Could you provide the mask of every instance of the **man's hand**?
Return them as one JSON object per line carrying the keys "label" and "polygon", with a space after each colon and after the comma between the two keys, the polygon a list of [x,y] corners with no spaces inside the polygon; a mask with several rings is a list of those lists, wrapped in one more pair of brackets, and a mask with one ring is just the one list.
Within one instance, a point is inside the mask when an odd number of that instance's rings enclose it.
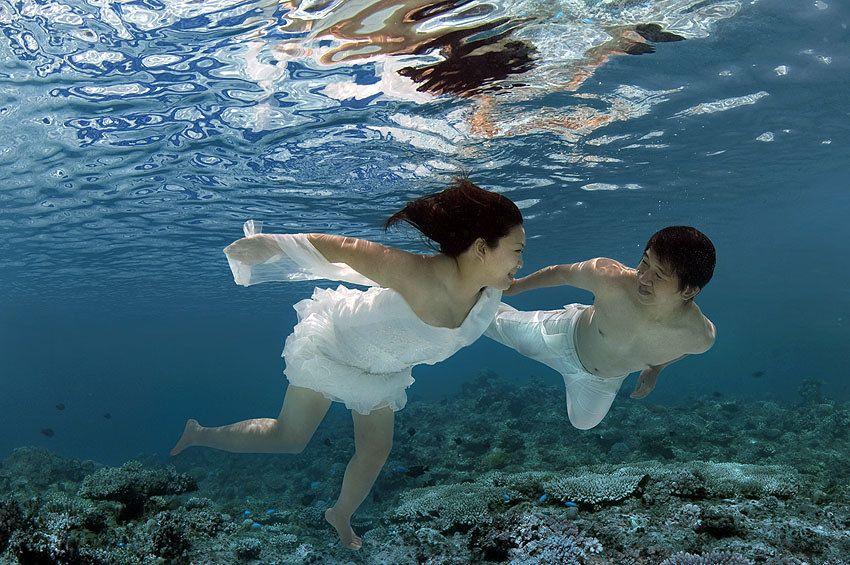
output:
{"label": "man's hand", "polygon": [[651,367],[642,371],[638,378],[635,390],[630,395],[631,398],[640,399],[645,397],[650,394],[655,387],[660,370],[655,367]]}

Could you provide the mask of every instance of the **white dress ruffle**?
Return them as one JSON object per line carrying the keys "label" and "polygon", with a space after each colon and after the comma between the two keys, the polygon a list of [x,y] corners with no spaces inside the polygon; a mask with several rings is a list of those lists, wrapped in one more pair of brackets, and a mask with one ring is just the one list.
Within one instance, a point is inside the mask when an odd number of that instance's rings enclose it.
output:
{"label": "white dress ruffle", "polygon": [[[260,264],[248,265],[227,256],[236,283],[245,286],[266,282],[323,279],[337,280],[370,286],[365,292],[339,285],[336,289],[315,289],[311,297],[293,305],[299,318],[294,330],[287,338],[282,355],[286,362],[285,375],[292,385],[311,389],[363,415],[386,406],[396,411],[404,407],[407,401],[406,390],[414,381],[410,371],[414,365],[440,362],[478,339],[493,320],[501,298],[501,290],[486,287],[463,323],[457,328],[436,327],[422,321],[397,291],[381,287],[343,263],[330,263],[309,241],[305,234],[271,234],[282,252]],[[258,223],[250,221],[245,224],[246,237],[260,232]]]}

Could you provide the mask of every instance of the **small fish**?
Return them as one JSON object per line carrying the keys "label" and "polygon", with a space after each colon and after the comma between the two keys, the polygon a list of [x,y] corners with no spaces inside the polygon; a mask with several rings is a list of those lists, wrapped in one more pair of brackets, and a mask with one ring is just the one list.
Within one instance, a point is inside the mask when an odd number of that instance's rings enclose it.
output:
{"label": "small fish", "polygon": [[274,515],[276,511],[277,510],[271,509],[267,509],[266,512],[267,515]]}
{"label": "small fish", "polygon": [[55,405],[56,410],[61,411],[62,411],[65,409],[65,405],[63,403],[59,403]]}
{"label": "small fish", "polygon": [[330,438],[326,438],[323,440],[323,444],[328,447],[332,446],[332,440],[331,442]]}
{"label": "small fish", "polygon": [[55,434],[54,430],[50,428],[45,428],[40,430],[41,434],[47,437],[53,437]]}
{"label": "small fish", "polygon": [[262,525],[261,524],[257,522],[253,522],[251,525],[251,529],[261,529],[262,527]]}
{"label": "small fish", "polygon": [[247,517],[252,515],[252,511],[247,509],[243,511],[243,516]]}
{"label": "small fish", "polygon": [[409,470],[407,467],[403,466],[396,466],[391,469],[395,473],[403,474],[408,472]]}
{"label": "small fish", "polygon": [[565,507],[575,508],[578,507],[577,503],[576,503],[572,501],[565,501],[564,504]]}
{"label": "small fish", "polygon": [[416,434],[416,429],[412,427],[409,427],[407,431],[408,435],[412,437],[413,436]]}
{"label": "small fish", "polygon": [[541,495],[538,500],[542,503],[546,502],[548,498],[548,495],[545,493]]}
{"label": "small fish", "polygon": [[103,416],[106,419],[111,419],[111,413],[107,412],[108,413],[104,413]]}
{"label": "small fish", "polygon": [[751,377],[754,378],[761,378],[765,376],[765,371],[761,370],[751,373]]}
{"label": "small fish", "polygon": [[507,493],[503,493],[503,502],[507,503],[510,502],[511,498]]}
{"label": "small fish", "polygon": [[420,476],[426,472],[430,468],[422,465],[416,465],[411,467],[406,471],[405,475],[412,477],[416,477]]}

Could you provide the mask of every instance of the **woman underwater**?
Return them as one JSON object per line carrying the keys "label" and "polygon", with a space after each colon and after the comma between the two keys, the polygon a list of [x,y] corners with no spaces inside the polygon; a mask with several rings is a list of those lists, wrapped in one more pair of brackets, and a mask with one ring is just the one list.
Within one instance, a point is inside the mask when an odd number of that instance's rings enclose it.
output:
{"label": "woman underwater", "polygon": [[336,289],[315,289],[312,297],[294,304],[299,320],[284,345],[285,373],[289,383],[278,418],[256,418],[218,427],[204,427],[190,419],[171,454],[176,455],[189,446],[200,446],[241,453],[300,453],[309,442],[333,401],[342,402],[352,411],[356,449],[346,468],[339,498],[324,514],[346,547],[359,550],[363,542],[350,527],[350,519],[370,491],[392,448],[394,413],[407,403],[406,390],[414,381],[410,371],[415,364],[440,362],[479,338],[494,319],[503,290],[508,288],[521,264],[525,237],[522,214],[514,203],[502,195],[482,189],[466,179],[456,179],[448,189],[410,202],[386,221],[385,228],[406,221],[439,246],[436,254],[415,254],[362,239],[325,234],[256,234],[252,221],[245,224],[246,236],[224,249],[236,283],[246,286],[263,282],[322,279],[339,280],[371,287],[366,291],[350,289],[341,285]]}

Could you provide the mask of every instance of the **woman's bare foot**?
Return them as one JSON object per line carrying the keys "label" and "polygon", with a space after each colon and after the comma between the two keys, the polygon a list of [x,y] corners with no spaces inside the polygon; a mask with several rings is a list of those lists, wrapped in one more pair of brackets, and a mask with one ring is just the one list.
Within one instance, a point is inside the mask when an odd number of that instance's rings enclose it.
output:
{"label": "woman's bare foot", "polygon": [[337,516],[332,506],[325,511],[325,520],[334,527],[340,539],[344,546],[350,549],[357,550],[362,547],[362,540],[351,528],[349,520]]}
{"label": "woman's bare foot", "polygon": [[193,445],[197,433],[201,428],[197,420],[189,419],[186,424],[182,435],[175,446],[170,450],[170,455],[175,456],[184,450],[184,449]]}

